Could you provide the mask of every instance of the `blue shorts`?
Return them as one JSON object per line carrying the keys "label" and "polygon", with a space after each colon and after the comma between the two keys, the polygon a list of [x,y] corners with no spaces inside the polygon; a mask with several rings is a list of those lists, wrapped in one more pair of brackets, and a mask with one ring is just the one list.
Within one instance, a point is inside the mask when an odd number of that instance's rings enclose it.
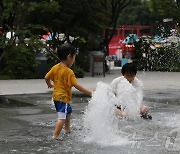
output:
{"label": "blue shorts", "polygon": [[58,114],[58,119],[66,119],[67,115],[67,114],[71,114],[72,113],[72,109],[70,105],[71,104],[69,104],[62,102],[58,101],[54,101],[55,107]]}

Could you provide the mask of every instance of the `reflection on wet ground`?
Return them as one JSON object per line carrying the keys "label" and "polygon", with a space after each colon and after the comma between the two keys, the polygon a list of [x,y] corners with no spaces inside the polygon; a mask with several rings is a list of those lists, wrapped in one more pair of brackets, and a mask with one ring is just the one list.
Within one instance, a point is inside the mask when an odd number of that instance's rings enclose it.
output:
{"label": "reflection on wet ground", "polygon": [[0,101],[0,153],[5,154],[38,153],[78,153],[90,153],[107,154],[111,153],[116,154],[122,153],[137,154],[165,154],[163,153],[172,154],[176,154],[180,153],[180,125],[179,121],[180,117],[180,98],[178,90],[163,90],[159,91],[145,91],[145,103],[151,107],[151,115],[153,116],[153,120],[149,121],[144,120],[130,121],[119,120],[119,133],[125,137],[127,137],[130,142],[126,145],[104,146],[96,144],[83,142],[85,135],[83,132],[83,114],[90,98],[83,95],[75,95],[72,100],[73,113],[71,123],[72,129],[72,133],[67,135],[63,133],[64,141],[58,141],[50,140],[56,119],[56,114],[51,99],[51,94],[40,94],[18,95],[1,96]]}

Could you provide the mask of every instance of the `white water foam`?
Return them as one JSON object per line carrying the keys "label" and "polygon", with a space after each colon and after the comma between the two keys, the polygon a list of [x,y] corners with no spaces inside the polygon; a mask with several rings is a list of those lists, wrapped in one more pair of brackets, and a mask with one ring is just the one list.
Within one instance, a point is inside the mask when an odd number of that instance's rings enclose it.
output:
{"label": "white water foam", "polygon": [[103,145],[120,145],[129,144],[128,139],[123,137],[119,135],[118,130],[118,122],[119,120],[115,115],[114,111],[116,102],[117,102],[115,95],[114,95],[110,86],[102,82],[98,82],[96,90],[93,95],[91,100],[90,100],[84,115],[84,120],[85,138],[85,142],[97,143]]}
{"label": "white water foam", "polygon": [[158,124],[160,124],[162,126],[172,127],[175,128],[175,127],[180,128],[180,122],[179,124],[180,114],[178,113],[173,112],[175,113],[170,113],[162,112],[164,113],[159,113],[159,114],[161,117],[159,121],[158,120]]}
{"label": "white water foam", "polygon": [[123,77],[119,77],[118,80],[116,87],[117,89],[117,103],[123,107],[126,107],[125,111],[128,116],[128,119],[135,120],[140,117],[140,106],[142,105],[143,97],[143,92],[142,94],[143,89],[142,89],[143,87],[138,79],[135,79],[132,84],[127,81],[128,80]]}

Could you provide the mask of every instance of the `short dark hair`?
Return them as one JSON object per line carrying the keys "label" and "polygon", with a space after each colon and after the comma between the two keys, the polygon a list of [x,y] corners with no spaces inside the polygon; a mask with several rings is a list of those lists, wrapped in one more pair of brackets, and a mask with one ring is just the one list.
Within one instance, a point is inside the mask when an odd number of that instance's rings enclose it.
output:
{"label": "short dark hair", "polygon": [[122,75],[129,74],[136,75],[137,71],[136,65],[133,63],[127,63],[124,65],[123,66],[121,71]]}
{"label": "short dark hair", "polygon": [[70,54],[72,57],[76,54],[76,48],[70,44],[69,43],[66,43],[62,44],[62,45],[58,47],[57,52],[58,56],[60,60],[66,60],[68,55]]}

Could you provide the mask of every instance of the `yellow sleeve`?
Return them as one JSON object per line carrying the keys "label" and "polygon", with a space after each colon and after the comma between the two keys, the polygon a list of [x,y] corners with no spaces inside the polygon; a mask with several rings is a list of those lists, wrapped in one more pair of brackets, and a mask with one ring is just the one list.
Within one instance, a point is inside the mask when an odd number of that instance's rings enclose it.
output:
{"label": "yellow sleeve", "polygon": [[52,67],[51,69],[46,75],[46,77],[53,81],[54,80],[54,76],[53,69]]}

